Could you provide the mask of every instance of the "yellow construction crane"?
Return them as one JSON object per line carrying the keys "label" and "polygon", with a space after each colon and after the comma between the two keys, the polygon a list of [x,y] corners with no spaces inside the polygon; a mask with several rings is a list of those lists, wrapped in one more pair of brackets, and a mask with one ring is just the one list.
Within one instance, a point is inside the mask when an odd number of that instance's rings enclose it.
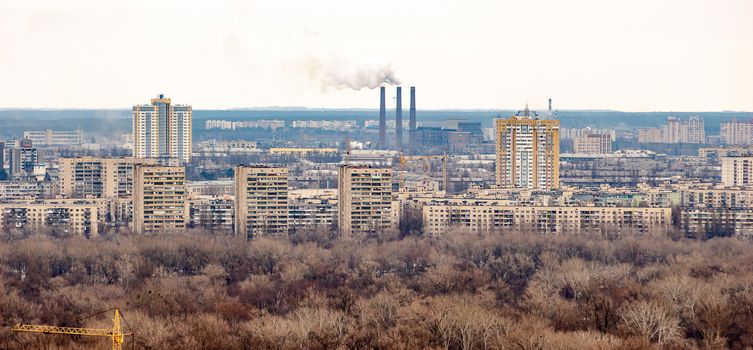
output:
{"label": "yellow construction crane", "polygon": [[433,159],[441,159],[442,163],[442,190],[447,191],[449,182],[448,181],[448,173],[447,169],[448,165],[448,157],[446,154],[442,155],[403,155],[401,152],[399,160],[400,168],[398,173],[400,185],[402,188],[403,184],[403,180],[400,171],[402,171],[406,161],[419,159],[423,160],[425,165],[425,169],[427,173],[430,169],[430,161]]}
{"label": "yellow construction crane", "polygon": [[[113,327],[106,329],[100,329],[80,328],[59,326],[37,325],[17,324],[10,329],[15,332],[28,332],[50,334],[60,334],[77,335],[92,336],[107,337],[111,338],[112,346],[112,350],[120,350],[124,341],[125,336],[132,333],[123,333],[120,323],[120,313],[118,308],[116,306],[113,322]],[[91,317],[104,312],[113,310],[114,309],[109,309],[88,317]]]}

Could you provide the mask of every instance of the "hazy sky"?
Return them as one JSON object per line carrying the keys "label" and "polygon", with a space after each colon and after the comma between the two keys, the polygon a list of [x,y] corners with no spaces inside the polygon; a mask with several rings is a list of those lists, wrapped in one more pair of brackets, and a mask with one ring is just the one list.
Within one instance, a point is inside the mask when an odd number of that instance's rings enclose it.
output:
{"label": "hazy sky", "polygon": [[560,109],[592,108],[634,111],[753,110],[753,0],[640,0],[618,1],[601,0],[393,1],[312,1],[204,1],[0,0],[0,107],[112,108],[144,103],[160,92],[197,108],[285,106],[378,108],[378,90],[340,88],[330,80],[369,78],[368,74],[391,67],[404,86],[416,85],[419,108],[521,108],[526,103],[542,108],[549,96]]}

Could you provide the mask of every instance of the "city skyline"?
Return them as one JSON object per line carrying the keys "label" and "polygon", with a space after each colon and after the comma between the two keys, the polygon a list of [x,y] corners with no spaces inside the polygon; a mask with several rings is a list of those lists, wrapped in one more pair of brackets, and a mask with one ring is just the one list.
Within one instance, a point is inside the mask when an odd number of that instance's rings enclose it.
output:
{"label": "city skyline", "polygon": [[[383,3],[377,6],[339,2],[224,3],[219,5],[188,2],[131,3],[114,6],[89,1],[16,3],[0,3],[0,35],[8,48],[0,55],[0,74],[7,83],[0,88],[0,108],[123,108],[161,92],[202,109],[284,106],[319,108],[373,108],[377,90],[351,88],[374,85],[353,78],[364,72],[421,89],[419,109],[508,109],[529,102],[533,109],[543,109],[545,98],[554,97],[556,109],[602,109],[626,111],[753,111],[753,66],[753,46],[748,39],[753,29],[745,14],[753,11],[753,2],[729,1],[722,7],[704,1],[626,2],[608,4],[591,0],[564,3],[549,1],[457,4],[446,2]],[[153,55],[154,50],[164,50],[170,54]],[[394,89],[388,89],[388,100],[394,98]]]}

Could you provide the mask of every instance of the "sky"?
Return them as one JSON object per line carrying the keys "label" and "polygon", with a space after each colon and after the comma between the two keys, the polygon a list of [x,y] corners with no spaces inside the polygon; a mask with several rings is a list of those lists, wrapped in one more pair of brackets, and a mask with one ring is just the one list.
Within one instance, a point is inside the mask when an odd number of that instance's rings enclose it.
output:
{"label": "sky", "polygon": [[[370,81],[387,76],[402,84],[407,108],[407,86],[416,86],[418,109],[521,109],[526,103],[541,110],[552,97],[555,109],[604,109],[628,111],[753,111],[753,0],[503,0],[489,1],[399,0],[363,1],[343,0],[205,1],[0,0],[0,108],[124,108],[145,102],[160,93],[197,109],[284,106],[319,108],[378,108],[378,89],[369,89]],[[395,95],[394,88],[387,88],[389,99]]]}

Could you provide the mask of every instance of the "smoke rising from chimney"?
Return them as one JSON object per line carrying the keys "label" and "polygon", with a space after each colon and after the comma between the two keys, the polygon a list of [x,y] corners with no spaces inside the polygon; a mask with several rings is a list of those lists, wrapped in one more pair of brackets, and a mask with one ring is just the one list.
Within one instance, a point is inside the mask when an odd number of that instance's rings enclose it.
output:
{"label": "smoke rising from chimney", "polygon": [[390,85],[399,85],[400,81],[390,63],[364,63],[354,64],[335,59],[324,61],[316,58],[312,58],[300,63],[300,65],[311,80],[321,85],[322,90],[326,91],[332,88],[340,90],[346,89],[359,90],[364,88],[373,89],[383,86]]}

